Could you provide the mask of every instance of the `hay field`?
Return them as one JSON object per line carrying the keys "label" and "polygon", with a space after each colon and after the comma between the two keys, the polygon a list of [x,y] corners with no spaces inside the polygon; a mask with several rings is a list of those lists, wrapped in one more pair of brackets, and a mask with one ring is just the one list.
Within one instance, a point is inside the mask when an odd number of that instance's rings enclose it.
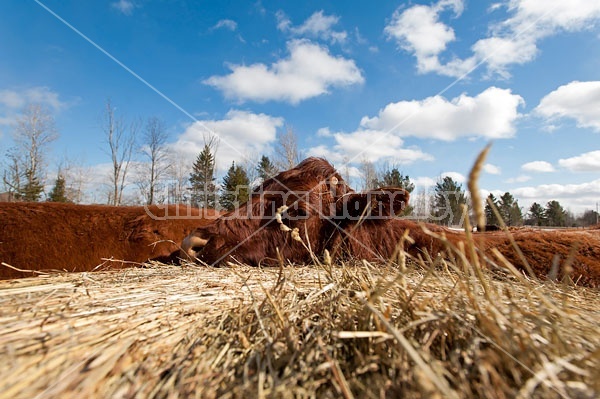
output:
{"label": "hay field", "polygon": [[241,265],[219,268],[153,264],[146,267],[94,273],[73,273],[0,282],[0,398],[160,398],[337,397],[528,398],[591,398],[600,397],[600,293],[596,290],[547,282],[531,281],[519,275],[506,275],[440,259],[426,261],[406,259],[402,253],[394,265],[347,264],[339,265],[317,264],[303,267],[253,268]]}

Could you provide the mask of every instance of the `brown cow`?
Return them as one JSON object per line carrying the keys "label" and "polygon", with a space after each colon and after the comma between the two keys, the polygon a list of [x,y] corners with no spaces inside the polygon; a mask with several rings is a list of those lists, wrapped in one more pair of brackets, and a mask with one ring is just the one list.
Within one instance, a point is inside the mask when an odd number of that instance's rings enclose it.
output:
{"label": "brown cow", "polygon": [[[218,214],[214,211],[204,211],[202,216],[199,210],[173,206],[165,207],[154,206],[146,207],[119,207],[95,205],[81,205],[50,203],[0,203],[0,261],[17,268],[27,270],[50,270],[89,271],[111,258],[116,261],[108,263],[115,268],[129,265],[119,261],[140,262],[151,260],[170,260],[169,255],[178,249],[178,245],[167,241],[186,234]],[[17,271],[4,266],[0,270],[0,278],[11,278],[36,275]]]}
{"label": "brown cow", "polygon": [[[423,226],[438,235],[444,235],[448,241],[456,245],[465,239],[465,234],[429,224],[422,225],[410,220],[396,217],[406,206],[410,195],[401,188],[385,188],[359,193],[348,187],[341,177],[326,160],[315,158],[308,158],[294,168],[267,180],[251,194],[250,200],[232,212],[223,215],[213,223],[199,228],[184,239],[182,255],[213,265],[232,260],[253,265],[277,263],[279,258],[295,263],[305,263],[311,260],[311,252],[321,257],[327,249],[333,257],[347,257],[371,260],[388,260],[395,252],[407,229],[411,240],[405,242],[405,249],[413,256],[423,255],[426,251],[431,257],[444,252],[447,246],[443,241],[423,231]],[[572,257],[573,278],[589,286],[600,286],[600,231],[584,231],[565,233],[530,231],[512,234],[521,247],[529,263],[539,277],[547,276],[553,262],[554,253],[560,255],[563,260],[570,256],[571,247],[577,242],[585,242],[584,247]],[[505,256],[519,268],[524,267],[505,233],[479,233],[476,239],[477,247],[486,255],[492,247],[499,247]]]}

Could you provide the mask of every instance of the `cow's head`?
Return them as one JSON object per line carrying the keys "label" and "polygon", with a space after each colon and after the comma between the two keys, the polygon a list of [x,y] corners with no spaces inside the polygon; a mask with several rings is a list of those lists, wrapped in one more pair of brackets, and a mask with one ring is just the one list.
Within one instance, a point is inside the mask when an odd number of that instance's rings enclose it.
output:
{"label": "cow's head", "polygon": [[384,188],[362,193],[354,192],[330,164],[323,159],[308,158],[296,167],[267,180],[251,193],[249,201],[233,211],[225,214],[208,226],[196,229],[182,242],[182,257],[200,260],[208,264],[214,264],[233,259],[248,264],[274,263],[281,259],[293,262],[304,262],[310,260],[310,251],[319,255],[326,249],[330,250],[336,236],[350,230],[360,223],[375,223],[381,219],[386,219],[401,212],[408,201],[408,192],[398,188]]}

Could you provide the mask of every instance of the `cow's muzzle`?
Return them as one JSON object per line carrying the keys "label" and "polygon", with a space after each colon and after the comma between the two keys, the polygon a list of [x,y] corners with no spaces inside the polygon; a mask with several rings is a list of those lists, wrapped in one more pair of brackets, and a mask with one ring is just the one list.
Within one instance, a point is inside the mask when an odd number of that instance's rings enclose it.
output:
{"label": "cow's muzzle", "polygon": [[192,234],[184,239],[181,245],[180,257],[185,260],[192,261],[196,261],[199,253],[207,244],[208,240],[199,237]]}

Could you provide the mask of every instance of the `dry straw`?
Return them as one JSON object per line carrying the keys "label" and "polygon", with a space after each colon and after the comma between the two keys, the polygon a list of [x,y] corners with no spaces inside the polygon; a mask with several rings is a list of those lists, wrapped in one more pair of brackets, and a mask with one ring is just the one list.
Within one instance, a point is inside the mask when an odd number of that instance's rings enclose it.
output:
{"label": "dry straw", "polygon": [[453,263],[448,270],[438,261],[423,264],[409,258],[406,273],[396,267],[365,263],[336,265],[327,271],[319,266],[260,269],[234,265],[221,269],[154,265],[143,268],[88,274],[67,274],[2,282],[0,286],[0,396],[8,398],[129,397],[410,397],[596,397],[600,391],[600,333],[598,328],[600,299],[597,291],[550,283],[544,284],[481,272],[489,291],[486,298],[480,280]]}

